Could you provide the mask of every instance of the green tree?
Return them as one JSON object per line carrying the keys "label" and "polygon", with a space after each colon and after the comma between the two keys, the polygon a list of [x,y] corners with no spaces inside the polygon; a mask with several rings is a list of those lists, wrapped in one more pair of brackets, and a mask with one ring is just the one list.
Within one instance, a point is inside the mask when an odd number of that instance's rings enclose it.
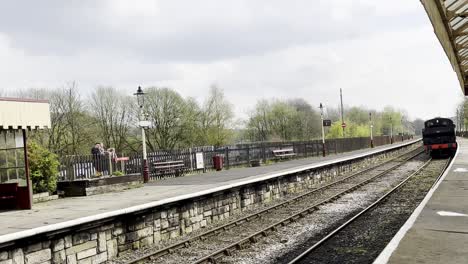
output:
{"label": "green tree", "polygon": [[346,120],[348,120],[356,124],[361,124],[359,125],[365,124],[369,124],[369,112],[371,112],[367,109],[362,107],[352,107],[346,110]]}
{"label": "green tree", "polygon": [[326,135],[326,137],[331,139],[334,138],[338,138],[342,137],[342,132],[341,121],[337,121],[333,122]]}
{"label": "green tree", "polygon": [[197,102],[194,98],[189,97],[185,100],[186,102],[186,108],[183,125],[183,145],[187,147],[193,147],[198,145],[202,142],[201,137],[202,139],[201,122],[200,117],[202,114],[202,110]]}
{"label": "green tree", "polygon": [[402,112],[396,110],[392,107],[389,106],[385,107],[381,115],[381,133],[384,135],[390,135],[392,132],[394,136],[395,135],[402,131],[402,116],[403,116]]}
{"label": "green tree", "polygon": [[58,169],[59,163],[56,155],[50,152],[50,151],[33,141],[28,141],[28,152],[29,166],[31,174],[31,179],[34,193],[47,192],[54,192],[56,189],[56,185],[58,173]]}
{"label": "green tree", "polygon": [[247,123],[247,133],[251,141],[267,141],[272,134],[270,117],[271,107],[267,100],[262,99],[258,101],[256,105],[254,110],[250,114],[249,119]]}
{"label": "green tree", "polygon": [[310,104],[300,97],[299,99],[288,100],[288,104],[295,109],[295,115],[293,119],[293,123],[290,129],[294,132],[294,138],[300,140],[311,140],[321,135],[321,124],[320,115],[317,110],[316,112]]}
{"label": "green tree", "polygon": [[294,126],[295,120],[297,116],[297,112],[295,108],[285,102],[279,101],[274,101],[271,106],[270,120],[273,134],[277,139],[288,140],[292,140],[294,135],[294,129],[297,129]]}
{"label": "green tree", "polygon": [[151,88],[146,89],[145,104],[145,113],[154,125],[146,131],[148,135],[147,142],[149,148],[152,152],[158,149],[170,150],[180,146],[185,140],[186,135],[185,130],[187,126],[187,118],[188,108],[186,103],[182,96],[172,89],[151,87]]}

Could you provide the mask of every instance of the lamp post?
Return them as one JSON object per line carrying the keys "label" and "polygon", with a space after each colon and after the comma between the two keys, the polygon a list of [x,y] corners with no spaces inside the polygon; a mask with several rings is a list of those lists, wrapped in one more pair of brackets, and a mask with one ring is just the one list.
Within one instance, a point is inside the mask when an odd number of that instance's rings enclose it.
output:
{"label": "lamp post", "polygon": [[322,153],[324,158],[326,154],[325,148],[325,144],[324,131],[324,126],[323,121],[324,123],[323,114],[323,106],[321,102],[319,108],[320,108],[321,120],[322,136]]}
{"label": "lamp post", "polygon": [[343,103],[342,90],[340,87],[340,95],[341,109],[341,113],[342,129],[342,135],[344,139],[345,137],[345,129],[346,125],[344,121],[344,112]]}
{"label": "lamp post", "polygon": [[402,138],[401,140],[403,141],[405,133],[404,121],[404,117],[401,117],[401,126],[402,126],[401,130]]}
{"label": "lamp post", "polygon": [[369,112],[370,129],[370,145],[372,149],[374,147],[373,138],[373,127],[372,118],[372,114],[373,113]]}
{"label": "lamp post", "polygon": [[142,137],[143,159],[143,182],[146,183],[149,181],[149,170],[147,160],[146,140],[145,131],[145,127],[147,127],[147,121],[143,121],[143,114],[144,98],[145,94],[140,86],[139,86],[136,93],[134,94],[137,98],[137,102],[140,108],[139,113],[139,125],[141,128]]}
{"label": "lamp post", "polygon": [[390,139],[392,145],[393,143],[393,123],[391,115],[390,117]]}

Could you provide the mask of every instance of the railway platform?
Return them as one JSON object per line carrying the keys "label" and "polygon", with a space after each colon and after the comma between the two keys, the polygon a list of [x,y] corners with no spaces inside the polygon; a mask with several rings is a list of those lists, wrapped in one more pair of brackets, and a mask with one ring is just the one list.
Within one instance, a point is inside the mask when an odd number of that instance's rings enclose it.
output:
{"label": "railway platform", "polygon": [[56,200],[34,205],[33,210],[0,212],[0,264],[4,258],[5,263],[29,263],[26,259],[50,260],[55,258],[54,263],[80,263],[80,259],[96,263],[111,259],[121,253],[192,232],[209,224],[229,217],[231,213],[254,204],[271,200],[295,188],[304,188],[306,182],[335,176],[338,170],[345,171],[350,170],[357,166],[365,166],[369,161],[391,151],[406,147],[420,140],[416,139],[399,143],[324,157],[309,158],[286,161],[267,166],[247,168],[238,168],[217,172],[212,172],[156,181],[135,189],[84,197],[76,197]]}
{"label": "railway platform", "polygon": [[374,263],[463,263],[468,263],[468,138],[457,138],[459,147],[452,163],[410,217],[405,224],[382,252]]}
{"label": "railway platform", "polygon": [[414,141],[407,142],[356,151],[323,157],[316,157],[286,161],[267,166],[244,168],[237,168],[216,172],[210,172],[152,182],[143,187],[122,191],[83,197],[72,197],[36,204],[32,211],[9,211],[0,213],[0,244],[6,240],[5,235],[12,237],[16,233],[33,235],[33,234],[75,224],[79,224],[107,217],[139,210],[151,206],[156,206],[227,189],[253,182],[259,181],[302,170],[308,167],[319,167],[324,165],[388,150]]}

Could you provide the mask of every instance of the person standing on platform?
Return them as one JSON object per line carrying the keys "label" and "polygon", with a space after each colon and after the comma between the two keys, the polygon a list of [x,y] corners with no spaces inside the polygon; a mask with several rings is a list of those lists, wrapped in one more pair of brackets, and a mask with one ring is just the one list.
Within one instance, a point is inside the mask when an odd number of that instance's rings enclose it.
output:
{"label": "person standing on platform", "polygon": [[96,172],[96,176],[100,176],[102,175],[102,171],[100,163],[101,163],[101,147],[100,143],[97,143],[92,147],[91,152],[92,156],[93,164],[94,167]]}

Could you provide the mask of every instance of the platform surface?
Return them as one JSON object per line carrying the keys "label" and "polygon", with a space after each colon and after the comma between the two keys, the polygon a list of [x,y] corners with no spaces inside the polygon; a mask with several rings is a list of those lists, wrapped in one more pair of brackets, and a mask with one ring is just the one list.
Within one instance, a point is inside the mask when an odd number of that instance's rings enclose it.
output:
{"label": "platform surface", "polygon": [[32,235],[105,218],[121,214],[132,212],[167,203],[198,196],[217,191],[290,173],[299,170],[316,167],[386,150],[414,142],[414,140],[374,148],[360,150],[324,157],[314,157],[280,162],[273,165],[249,168],[237,168],[216,172],[210,172],[151,182],[143,187],[117,192],[89,196],[60,199],[34,205],[32,210],[0,212],[0,243]]}
{"label": "platform surface", "polygon": [[468,139],[462,138],[458,138],[459,149],[451,166],[443,177],[433,191],[428,194],[426,204],[424,200],[420,206],[420,211],[416,210],[415,221],[411,224],[411,216],[406,224],[408,229],[400,238],[395,237],[383,252],[376,263],[442,263],[446,264],[453,263],[468,263]]}

